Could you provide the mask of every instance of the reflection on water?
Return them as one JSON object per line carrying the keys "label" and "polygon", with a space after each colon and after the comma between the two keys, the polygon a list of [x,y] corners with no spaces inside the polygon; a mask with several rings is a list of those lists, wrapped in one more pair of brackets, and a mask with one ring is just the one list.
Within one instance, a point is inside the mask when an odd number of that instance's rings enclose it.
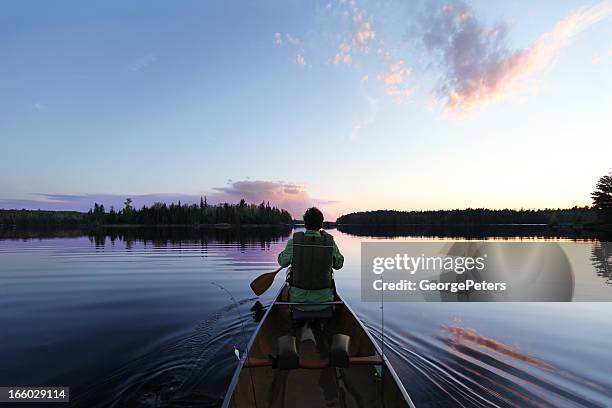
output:
{"label": "reflection on water", "polygon": [[[290,231],[266,230],[120,229],[101,231],[0,231],[0,325],[11,329],[0,333],[0,385],[70,385],[72,407],[140,407],[219,406],[237,362],[233,347],[242,351],[282,279],[261,298],[255,298],[247,285],[257,275],[275,269],[275,258],[290,235]],[[344,268],[336,274],[337,287],[375,337],[384,337],[386,353],[418,407],[493,406],[507,407],[612,406],[612,349],[608,346],[612,333],[612,320],[607,303],[434,303],[385,303],[382,325],[380,304],[360,302],[360,243],[372,235],[351,235],[336,230],[335,238],[346,259]],[[588,238],[546,236],[543,240],[569,240],[579,292],[611,293],[611,244]],[[423,239],[423,233],[394,239],[413,240]],[[527,234],[516,230],[505,238]],[[492,231],[486,238],[503,236]],[[437,232],[425,239],[437,239]]]}
{"label": "reflection on water", "polygon": [[87,236],[91,242],[97,246],[104,247],[108,240],[112,246],[118,243],[124,243],[126,249],[132,248],[135,242],[139,242],[146,246],[150,244],[156,246],[179,246],[183,244],[198,244],[205,245],[209,242],[222,243],[229,245],[237,244],[244,247],[256,245],[269,248],[270,244],[286,238],[291,234],[291,228],[247,228],[243,229],[227,228],[160,227],[140,227],[136,228],[125,227],[82,229],[76,228],[67,230],[57,229],[0,229],[0,240],[24,240],[58,238],[76,238]]}
{"label": "reflection on water", "polygon": [[[507,378],[498,375],[492,379],[489,374],[492,367],[516,378],[530,387],[542,389],[542,394],[546,395],[548,400],[557,397],[582,405],[589,405],[590,401],[581,396],[567,391],[563,388],[548,382],[531,373],[543,370],[556,377],[568,377],[578,386],[584,386],[605,395],[612,396],[604,387],[599,387],[563,371],[546,362],[522,352],[517,348],[479,334],[473,329],[458,327],[447,327],[442,327],[449,335],[439,339],[447,344],[450,354],[454,355],[459,363],[456,369],[467,371],[467,375],[472,375],[472,379],[480,383],[484,382],[488,383],[485,392],[502,396],[507,393],[511,394],[504,401],[510,403],[514,400],[518,400],[522,406],[529,405],[541,406],[546,405],[546,399],[541,398],[534,392],[528,392],[527,386],[522,390],[518,389],[517,384],[508,382]],[[480,363],[469,365],[463,360],[470,360]]]}
{"label": "reflection on water", "polygon": [[389,225],[373,226],[345,225],[338,225],[338,230],[344,233],[362,237],[395,238],[399,237],[422,238],[480,239],[497,239],[552,240],[589,240],[612,241],[612,235],[608,232],[579,229],[568,227],[554,227],[546,225],[479,225],[465,226],[459,225],[455,226],[433,225],[413,225],[393,226]]}
{"label": "reflection on water", "polygon": [[607,284],[612,285],[612,242],[594,242],[592,249],[592,253],[591,260],[596,272],[598,276],[604,278]]}
{"label": "reflection on water", "polygon": [[446,339],[449,345],[452,349],[457,351],[475,346],[481,349],[485,352],[490,352],[511,358],[520,361],[525,362],[531,365],[539,368],[550,369],[549,365],[542,361],[524,354],[517,350],[516,348],[478,334],[473,329],[451,326],[444,326],[442,327],[450,336]]}

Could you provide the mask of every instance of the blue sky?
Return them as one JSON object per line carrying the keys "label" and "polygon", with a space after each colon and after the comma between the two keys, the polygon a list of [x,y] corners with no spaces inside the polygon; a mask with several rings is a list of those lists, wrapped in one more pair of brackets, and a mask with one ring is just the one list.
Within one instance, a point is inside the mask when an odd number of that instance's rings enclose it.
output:
{"label": "blue sky", "polygon": [[0,143],[3,153],[0,163],[0,207],[88,209],[95,200],[118,206],[129,195],[137,205],[179,198],[189,201],[206,194],[212,201],[269,199],[297,214],[308,205],[321,205],[332,218],[347,211],[384,208],[406,209],[484,207],[561,207],[587,204],[595,180],[611,168],[612,90],[612,5],[610,1],[388,2],[346,0],[315,2],[104,2],[94,6],[78,2],[4,2],[0,7]]}

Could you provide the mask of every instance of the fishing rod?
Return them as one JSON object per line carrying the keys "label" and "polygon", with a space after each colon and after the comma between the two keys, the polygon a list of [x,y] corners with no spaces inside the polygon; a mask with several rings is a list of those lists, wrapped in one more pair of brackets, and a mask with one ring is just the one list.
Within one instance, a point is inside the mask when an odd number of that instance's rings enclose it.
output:
{"label": "fishing rod", "polygon": [[[238,314],[241,326],[241,330],[245,341],[245,349],[243,354],[244,358],[248,358],[249,353],[248,346],[248,340],[246,337],[246,331],[244,325],[244,320],[241,312],[240,311],[238,303],[232,293],[226,288],[222,285],[215,282],[210,283],[214,285],[225,291],[229,295],[231,300],[233,301]],[[252,370],[249,369],[249,376],[252,389],[255,406],[257,408],[256,393],[254,382],[252,375]],[[234,353],[238,360],[239,365],[241,361],[240,351],[234,344]],[[283,268],[279,268],[279,270]]]}

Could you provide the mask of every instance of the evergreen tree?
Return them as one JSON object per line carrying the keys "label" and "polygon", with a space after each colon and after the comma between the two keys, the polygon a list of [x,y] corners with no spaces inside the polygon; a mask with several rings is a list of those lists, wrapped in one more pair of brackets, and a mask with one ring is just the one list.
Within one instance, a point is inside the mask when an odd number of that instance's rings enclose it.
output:
{"label": "evergreen tree", "polygon": [[593,201],[593,205],[599,212],[600,219],[604,222],[612,222],[612,170],[606,175],[602,176],[598,181],[595,189],[591,195]]}

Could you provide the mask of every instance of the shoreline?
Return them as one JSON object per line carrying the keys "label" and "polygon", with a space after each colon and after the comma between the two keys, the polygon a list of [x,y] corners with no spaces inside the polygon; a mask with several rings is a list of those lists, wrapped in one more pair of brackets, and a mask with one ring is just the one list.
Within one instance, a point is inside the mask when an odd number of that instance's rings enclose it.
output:
{"label": "shoreline", "polygon": [[240,224],[219,223],[215,224],[102,224],[98,225],[84,224],[58,224],[24,225],[19,225],[15,224],[11,225],[0,224],[0,228],[15,229],[57,228],[90,229],[94,230],[107,228],[120,229],[128,229],[132,228],[136,229],[145,228],[178,228],[201,229],[233,229],[244,228],[248,229],[263,228],[269,229],[280,228],[293,228],[292,224]]}
{"label": "shoreline", "polygon": [[560,224],[538,223],[380,223],[376,224],[358,223],[334,223],[334,227],[344,227],[377,228],[400,227],[459,227],[463,228],[474,227],[546,227],[558,229],[568,228],[577,229],[584,229],[595,230],[612,231],[612,224]]}
{"label": "shoreline", "polygon": [[[376,224],[354,223],[344,223],[326,222],[324,228],[352,227],[369,228],[410,227],[459,227],[463,228],[472,227],[545,227],[559,229],[567,228],[612,231],[612,224],[558,224],[536,223],[380,223]],[[16,224],[0,224],[0,228],[34,228],[38,227],[81,228],[89,229],[104,228],[189,228],[199,229],[203,228],[207,229],[212,228],[218,229],[237,228],[303,228],[305,224],[240,224],[226,223],[204,224],[97,224],[68,224],[34,224],[30,225]]]}

